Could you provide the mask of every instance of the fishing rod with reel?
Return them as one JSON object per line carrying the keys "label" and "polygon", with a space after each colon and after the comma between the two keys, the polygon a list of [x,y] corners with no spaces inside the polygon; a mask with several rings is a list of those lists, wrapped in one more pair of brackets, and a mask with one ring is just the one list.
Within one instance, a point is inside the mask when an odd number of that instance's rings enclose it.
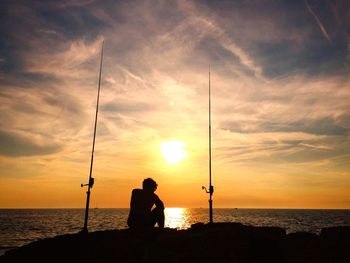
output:
{"label": "fishing rod with reel", "polygon": [[209,194],[209,201],[208,199],[209,205],[209,223],[213,223],[213,203],[212,196],[214,192],[214,187],[212,184],[212,166],[211,161],[212,157],[211,152],[211,96],[210,69],[210,64],[209,67],[209,112],[209,189],[208,189],[204,186],[202,186],[202,189],[206,191],[205,192]]}
{"label": "fishing rod with reel", "polygon": [[84,222],[84,226],[82,232],[87,234],[88,230],[88,220],[89,210],[90,200],[91,188],[93,187],[94,183],[94,179],[92,176],[93,165],[94,155],[95,142],[97,126],[97,122],[99,105],[99,100],[101,83],[102,67],[103,58],[103,54],[104,40],[102,43],[101,52],[100,69],[99,73],[98,90],[97,94],[96,111],[95,116],[94,131],[92,148],[91,159],[90,165],[89,180],[88,184],[81,184],[81,187],[87,186],[87,190],[86,194],[87,194],[86,202],[85,215]]}

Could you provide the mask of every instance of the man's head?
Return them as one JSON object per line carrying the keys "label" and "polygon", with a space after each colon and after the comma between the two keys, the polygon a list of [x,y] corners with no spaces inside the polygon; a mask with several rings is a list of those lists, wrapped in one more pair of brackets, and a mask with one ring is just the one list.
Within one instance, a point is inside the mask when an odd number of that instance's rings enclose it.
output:
{"label": "man's head", "polygon": [[157,188],[157,184],[152,178],[148,178],[144,180],[143,183],[143,189],[147,191],[151,191],[154,192]]}

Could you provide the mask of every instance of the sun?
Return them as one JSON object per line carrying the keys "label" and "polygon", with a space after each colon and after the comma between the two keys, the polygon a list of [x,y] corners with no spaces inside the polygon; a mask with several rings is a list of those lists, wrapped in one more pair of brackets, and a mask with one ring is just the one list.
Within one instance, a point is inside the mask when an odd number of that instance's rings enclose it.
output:
{"label": "sun", "polygon": [[180,162],[182,160],[187,157],[188,153],[187,152],[184,148],[187,147],[185,143],[181,141],[169,141],[165,142],[162,142],[160,145],[161,153],[165,159],[168,164],[176,164]]}

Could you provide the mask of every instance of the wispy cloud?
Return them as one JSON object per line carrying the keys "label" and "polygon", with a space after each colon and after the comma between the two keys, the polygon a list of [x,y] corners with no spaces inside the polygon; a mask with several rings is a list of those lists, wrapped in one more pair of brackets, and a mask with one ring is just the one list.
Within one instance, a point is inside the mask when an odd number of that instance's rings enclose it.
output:
{"label": "wispy cloud", "polygon": [[35,58],[31,55],[25,58],[25,70],[26,72],[52,75],[56,77],[73,78],[79,76],[87,76],[89,72],[88,70],[89,62],[93,58],[94,60],[100,49],[101,45],[101,39],[98,39],[92,43],[86,43],[84,40],[80,39],[79,40],[73,41],[68,42],[68,44],[63,45],[64,51],[55,50],[49,49],[43,50],[35,55],[38,56]]}
{"label": "wispy cloud", "polygon": [[45,137],[43,142],[37,141],[33,141],[33,138],[27,138],[14,133],[11,133],[0,131],[0,155],[10,156],[14,157],[25,156],[31,156],[46,155],[58,152],[62,150],[62,146],[57,144],[49,143],[45,143]]}
{"label": "wispy cloud", "polygon": [[35,31],[41,34],[53,35],[57,35],[58,34],[57,31],[50,29],[39,29]]}
{"label": "wispy cloud", "polygon": [[[276,122],[265,121],[260,123],[256,121],[246,122],[242,121],[238,122],[234,122],[223,124],[223,127],[232,131],[233,132],[246,133],[269,132],[301,132],[319,135],[344,135],[348,133],[350,129],[337,125],[334,120],[328,117],[314,120],[310,119],[302,119],[295,122],[288,123]],[[348,117],[350,120],[350,115]]]}
{"label": "wispy cloud", "polygon": [[320,29],[323,35],[327,40],[330,43],[328,44],[332,44],[332,41],[327,32],[324,26],[318,17],[309,4],[307,0],[305,0],[305,4],[307,8],[307,9],[311,15],[312,15]]}

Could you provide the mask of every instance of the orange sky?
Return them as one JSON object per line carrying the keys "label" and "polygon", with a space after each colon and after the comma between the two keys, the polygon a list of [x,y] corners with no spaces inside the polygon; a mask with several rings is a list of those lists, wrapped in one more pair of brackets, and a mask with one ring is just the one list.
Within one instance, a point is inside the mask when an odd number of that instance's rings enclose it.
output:
{"label": "orange sky", "polygon": [[[5,6],[1,24],[10,26],[0,28],[4,41],[0,49],[0,208],[29,208],[84,207],[86,194],[80,183],[87,183],[89,173],[101,43],[105,40],[105,48],[93,175],[95,182],[91,197],[91,207],[128,207],[131,190],[141,186],[143,178],[151,177],[159,183],[158,193],[168,207],[208,207],[208,195],[200,188],[208,184],[208,65],[211,64],[214,207],[285,208],[350,208],[350,88],[350,54],[349,19],[342,2],[332,0],[331,7],[325,2],[283,1],[278,4],[273,1],[250,1],[246,3],[221,1],[201,3],[181,0],[161,3],[148,0],[144,1],[103,3],[98,1],[61,1],[57,3],[10,3]],[[187,156],[176,164],[168,164],[161,152],[161,142],[180,141]]]}

